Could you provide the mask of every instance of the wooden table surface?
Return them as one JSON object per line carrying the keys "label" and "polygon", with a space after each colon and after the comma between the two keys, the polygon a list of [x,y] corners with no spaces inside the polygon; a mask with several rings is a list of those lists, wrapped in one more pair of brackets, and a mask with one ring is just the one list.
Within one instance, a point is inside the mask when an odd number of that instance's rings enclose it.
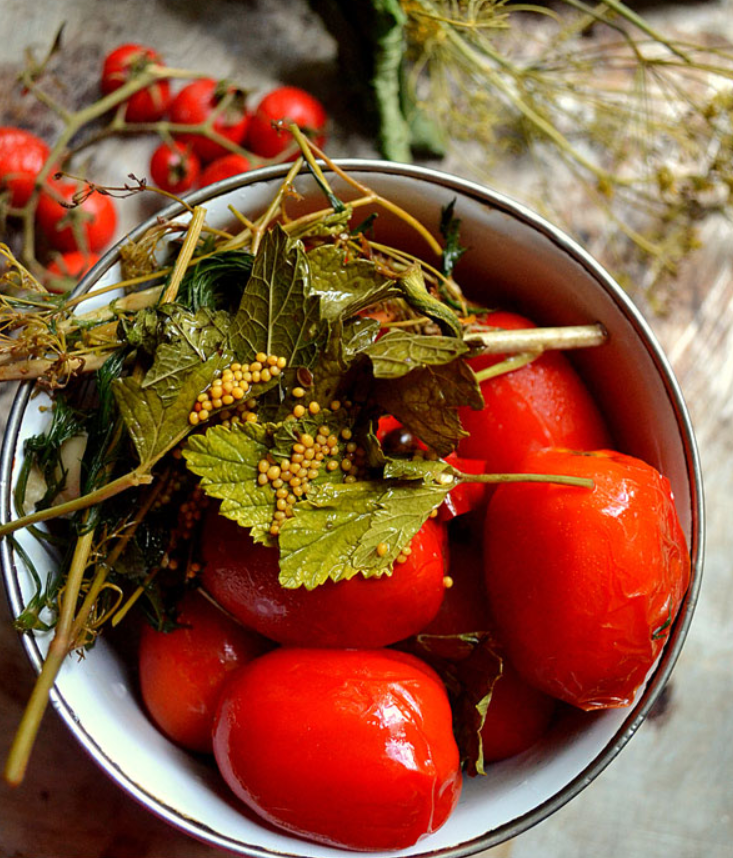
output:
{"label": "wooden table surface", "polygon": [[[673,364],[690,409],[702,457],[707,503],[707,553],[701,597],[687,642],[662,703],[615,762],[571,803],[529,832],[490,851],[491,858],[728,858],[733,852],[733,529],[733,228],[721,219],[712,219],[703,226],[703,248],[684,265],[675,284],[669,314],[648,318]],[[374,145],[362,132],[341,86],[333,42],[301,0],[247,2],[175,0],[69,0],[33,5],[17,0],[0,0],[0,125],[18,122],[23,114],[10,87],[26,44],[46,45],[61,22],[66,21],[66,42],[79,92],[94,92],[103,53],[121,42],[140,41],[158,47],[171,65],[205,69],[216,77],[232,77],[260,90],[284,81],[309,88],[325,102],[335,123],[330,148],[333,155],[374,156]],[[108,780],[74,743],[61,722],[49,712],[25,783],[15,791],[0,786],[0,858],[202,858],[219,854],[160,822]],[[0,757],[4,758],[34,678],[0,601]],[[710,2],[679,8],[655,8],[654,15],[678,19],[689,30],[733,34],[729,2]],[[96,178],[120,180],[120,169],[145,171],[151,144],[147,140],[136,145],[105,144],[88,169]],[[462,162],[449,159],[441,167],[465,175]],[[125,212],[121,230],[139,217],[132,207]],[[43,131],[43,116],[34,114],[35,125]],[[0,408],[6,412],[7,393]]]}

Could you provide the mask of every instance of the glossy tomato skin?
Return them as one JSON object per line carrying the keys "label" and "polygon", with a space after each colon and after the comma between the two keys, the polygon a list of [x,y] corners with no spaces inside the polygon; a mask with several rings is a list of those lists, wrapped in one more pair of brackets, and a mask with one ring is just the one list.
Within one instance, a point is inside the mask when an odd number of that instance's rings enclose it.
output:
{"label": "glossy tomato skin", "polygon": [[322,146],[325,141],[324,131],[327,121],[327,114],[322,104],[308,92],[293,86],[283,86],[272,91],[263,97],[254,112],[248,130],[248,145],[252,152],[264,158],[273,158],[281,154],[293,144],[293,137],[286,129],[272,126],[281,120],[285,125],[294,123],[312,137],[317,145]]}
{"label": "glossy tomato skin", "polygon": [[[459,442],[458,456],[483,459],[487,462],[486,471],[490,473],[514,472],[527,453],[546,447],[560,446],[578,450],[602,449],[611,446],[610,435],[598,408],[585,385],[565,357],[557,351],[548,351],[533,362],[513,371],[482,382],[481,387],[486,407],[479,412],[466,407],[458,409],[462,427],[471,434]],[[486,325],[509,330],[535,327],[531,321],[519,315],[501,311],[486,316]],[[504,355],[480,355],[468,361],[475,372],[500,362]]]}
{"label": "glossy tomato skin", "polygon": [[156,724],[167,736],[188,749],[205,753],[212,752],[212,729],[216,709],[223,686],[234,670],[268,650],[271,645],[259,636],[244,628],[225,615],[201,594],[194,592],[184,597],[177,620],[181,627],[169,632],[160,632],[146,624],[142,632],[139,650],[139,667],[141,691],[146,708]]}
{"label": "glossy tomato skin", "polygon": [[[172,122],[183,124],[202,124],[216,108],[225,94],[220,83],[210,78],[203,78],[190,83],[179,92],[170,105],[169,116]],[[241,94],[231,87],[226,91],[234,94],[231,105],[217,116],[213,125],[215,131],[235,144],[241,144],[245,137],[249,121],[249,117],[245,109]],[[220,144],[202,135],[183,133],[176,136],[184,143],[190,146],[203,163],[207,163],[228,154],[228,150]]]}
{"label": "glossy tomato skin", "polygon": [[526,682],[505,658],[501,674],[494,684],[484,723],[480,731],[484,763],[496,762],[519,754],[533,746],[549,730],[558,702]]}
{"label": "glossy tomato skin", "polygon": [[628,705],[658,655],[690,581],[690,558],[667,480],[652,467],[630,456],[608,450],[582,454],[565,450],[544,450],[526,457],[522,471],[588,477],[594,481],[594,489],[534,483],[500,485],[488,506],[485,540],[485,567],[487,592],[497,630],[514,666],[528,682],[547,693],[586,710]]}
{"label": "glossy tomato skin", "polygon": [[173,145],[163,144],[157,147],[153,153],[150,164],[150,173],[155,184],[160,188],[175,194],[180,194],[192,188],[198,179],[201,169],[201,164],[197,155],[185,144],[179,141],[174,141]]}
{"label": "glossy tomato skin", "polygon": [[404,564],[396,563],[392,575],[366,579],[359,575],[347,581],[324,583],[311,590],[283,588],[278,581],[278,552],[276,548],[255,544],[247,530],[213,511],[207,517],[204,532],[202,585],[214,600],[247,626],[280,643],[299,646],[340,647],[379,647],[395,642],[416,632],[430,621],[438,611],[445,591],[445,529],[430,518],[411,542],[412,552]]}
{"label": "glossy tomato skin", "polygon": [[263,656],[236,673],[223,695],[215,724],[214,753],[223,777],[237,796],[270,823],[317,842],[359,850],[403,849],[442,826],[458,800],[461,786],[458,751],[452,734],[451,711],[443,684],[428,667],[409,655],[382,650],[335,650],[284,648]]}
{"label": "glossy tomato skin", "polygon": [[198,184],[202,187],[212,184],[223,179],[249,171],[251,167],[249,160],[245,157],[236,153],[230,153],[214,160],[202,171]]}
{"label": "glossy tomato skin", "polygon": [[29,200],[34,188],[36,177],[50,154],[49,148],[45,142],[32,133],[16,127],[4,126],[0,128],[0,192],[8,189],[10,206],[22,208]]}
{"label": "glossy tomato skin", "polygon": [[[45,190],[40,194],[36,214],[36,220],[51,247],[63,252],[77,250],[101,251],[114,237],[117,221],[116,211],[113,201],[109,196],[94,192],[77,207],[69,208],[62,206],[56,197],[70,203],[78,189],[76,184],[55,182],[50,185],[51,190]],[[78,222],[88,247],[80,247],[72,225],[74,221]]]}
{"label": "glossy tomato skin", "polygon": [[[162,64],[161,56],[154,49],[135,43],[128,43],[117,47],[105,57],[100,86],[104,95],[114,92],[151,64]],[[171,98],[170,85],[167,80],[162,79],[131,95],[127,102],[124,117],[131,122],[156,122],[163,117],[170,103]]]}

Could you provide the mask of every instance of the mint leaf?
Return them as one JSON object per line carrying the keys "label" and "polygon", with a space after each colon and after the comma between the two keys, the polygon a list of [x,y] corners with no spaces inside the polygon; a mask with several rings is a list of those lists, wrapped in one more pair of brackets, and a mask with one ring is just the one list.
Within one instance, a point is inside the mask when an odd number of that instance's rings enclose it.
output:
{"label": "mint leaf", "polygon": [[311,237],[315,238],[332,236],[349,231],[349,222],[353,213],[352,206],[342,204],[342,208],[312,222],[303,224],[289,232],[290,238],[298,238]]}
{"label": "mint leaf", "polygon": [[179,378],[177,387],[168,398],[163,398],[155,387],[144,388],[139,381],[130,376],[116,380],[113,384],[113,392],[126,427],[136,449],[142,465],[150,467],[163,455],[175,446],[192,429],[188,417],[198,395],[206,389],[215,373],[221,371],[231,359],[222,355],[216,355]]}
{"label": "mint leaf", "polygon": [[484,404],[480,389],[472,369],[460,358],[447,364],[417,369],[400,378],[376,381],[374,387],[374,397],[385,412],[392,415],[440,456],[445,456],[454,450],[460,439],[466,435],[461,426],[456,409],[460,406],[468,406],[479,411]]}
{"label": "mint leaf", "polygon": [[281,227],[277,226],[266,233],[253,265],[252,272],[243,292],[240,304],[231,328],[231,343],[237,356],[246,361],[259,352],[286,357],[290,367],[312,367],[326,339],[327,330],[319,315],[319,298],[310,292],[308,264],[302,242],[289,238]]}
{"label": "mint leaf", "polygon": [[395,329],[389,331],[364,350],[372,361],[374,378],[397,378],[405,375],[412,370],[429,365],[439,365],[449,363],[468,351],[468,347],[460,339],[453,337],[422,335]]}
{"label": "mint leaf", "polygon": [[207,495],[221,500],[220,514],[252,529],[252,536],[256,541],[270,542],[269,529],[272,522],[275,502],[274,491],[270,485],[260,486],[257,481],[259,463],[270,451],[267,428],[259,424],[246,422],[235,425],[230,429],[220,426],[211,427],[203,434],[196,434],[189,438],[183,453],[188,469],[201,478],[201,484]]}
{"label": "mint leaf", "polygon": [[[434,461],[416,458],[404,459],[389,458],[385,461],[383,475],[384,479],[421,480],[427,484],[437,482],[450,488],[455,486],[455,481],[452,475],[452,467],[446,462],[439,459]],[[441,483],[441,477],[446,481]],[[445,478],[451,476],[450,480]]]}
{"label": "mint leaf", "polygon": [[[360,573],[367,577],[389,574],[398,555],[418,531],[430,514],[444,499],[446,491],[442,487],[394,481],[358,481],[354,483],[322,484],[309,491],[307,500],[296,504],[293,517],[285,522],[280,531],[280,582],[284,587],[293,588],[301,586],[311,589],[328,580],[347,580]],[[384,554],[377,553],[377,546],[383,543],[387,549]]]}

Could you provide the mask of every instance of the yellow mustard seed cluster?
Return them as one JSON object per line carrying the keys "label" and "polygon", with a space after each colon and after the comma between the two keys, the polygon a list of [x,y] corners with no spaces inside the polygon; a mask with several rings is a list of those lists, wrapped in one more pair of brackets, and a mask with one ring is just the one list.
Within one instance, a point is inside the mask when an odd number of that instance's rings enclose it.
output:
{"label": "yellow mustard seed cluster", "polygon": [[246,398],[253,385],[267,382],[279,376],[288,363],[285,357],[258,353],[250,364],[233,363],[223,371],[197,399],[189,415],[189,423],[194,426],[207,421],[211,416],[212,412],[226,409],[219,415],[224,425],[229,426],[243,420],[256,421],[255,400]]}
{"label": "yellow mustard seed cluster", "polygon": [[[409,545],[402,548],[395,561],[397,564],[403,564],[407,562],[408,558],[412,553],[412,549]],[[382,542],[377,545],[376,552],[379,557],[383,557],[389,552],[389,547],[387,543]]]}

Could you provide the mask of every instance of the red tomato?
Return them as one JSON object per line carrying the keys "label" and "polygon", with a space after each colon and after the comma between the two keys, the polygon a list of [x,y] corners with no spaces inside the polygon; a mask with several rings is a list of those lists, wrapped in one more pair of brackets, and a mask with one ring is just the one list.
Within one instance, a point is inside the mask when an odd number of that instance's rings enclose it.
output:
{"label": "red tomato", "polygon": [[306,91],[292,86],[282,86],[265,95],[257,107],[250,122],[248,137],[248,145],[252,152],[264,158],[275,158],[291,146],[293,139],[291,134],[283,126],[294,123],[313,139],[318,146],[323,146],[325,139],[324,131],[327,120],[327,114],[322,104]]}
{"label": "red tomato", "polygon": [[[566,358],[557,351],[548,351],[535,361],[519,369],[482,382],[481,387],[486,407],[479,412],[463,406],[459,411],[462,427],[471,434],[458,444],[458,456],[483,459],[487,462],[486,472],[499,473],[516,471],[527,452],[545,447],[560,446],[580,450],[600,449],[610,446],[610,438],[599,411],[590,394]],[[487,324],[507,330],[534,327],[532,322],[513,313],[497,312],[487,316]],[[503,355],[482,355],[470,360],[474,372],[493,365],[504,359]]]}
{"label": "red tomato", "polygon": [[[487,500],[487,484],[466,482],[459,484],[449,492],[438,513],[442,521],[447,521],[470,512],[482,510]],[[476,475],[486,473],[486,462],[482,459],[471,459],[459,457],[452,453],[447,456],[445,460],[457,470],[463,473]]]}
{"label": "red tomato", "polygon": [[[243,142],[247,129],[249,118],[246,112],[242,93],[234,87],[225,88],[222,83],[210,78],[203,78],[195,81],[183,88],[177,95],[170,106],[169,115],[171,121],[180,124],[197,125],[205,122],[216,109],[226,94],[231,93],[233,97],[228,107],[216,117],[213,123],[213,130],[237,145]],[[182,133],[177,135],[180,140],[189,145],[203,162],[210,162],[229,153],[228,149],[200,134]]]}
{"label": "red tomato", "polygon": [[201,167],[199,158],[191,151],[190,147],[179,141],[175,141],[173,146],[164,143],[156,148],[151,159],[150,170],[153,181],[160,188],[175,194],[183,193],[193,187],[200,173]]}
{"label": "red tomato", "polygon": [[72,208],[66,208],[57,201],[57,196],[70,203],[78,189],[76,184],[55,182],[40,194],[36,214],[36,220],[51,247],[62,251],[83,250],[98,251],[104,248],[114,236],[117,220],[114,203],[109,196],[94,192],[79,205]]}
{"label": "red tomato", "polygon": [[173,740],[191,750],[210,753],[212,749],[212,730],[215,712],[223,686],[233,670],[266,651],[269,645],[259,636],[240,626],[215,607],[202,595],[194,592],[183,598],[177,621],[184,627],[166,633],[157,631],[146,623],[140,640],[139,659],[141,691],[145,705],[158,727]]}
{"label": "red tomato", "polygon": [[74,286],[79,279],[100,259],[99,255],[94,253],[86,253],[79,251],[72,251],[61,254],[47,266],[47,270],[51,277],[49,290],[58,293],[67,291]]}
{"label": "red tomato", "polygon": [[533,746],[548,730],[557,705],[556,700],[525,682],[508,661],[503,659],[502,672],[493,685],[484,723],[480,731],[483,757],[485,763],[499,761],[523,752]]}
{"label": "red tomato", "polygon": [[224,692],[215,725],[214,752],[223,777],[238,797],[270,823],[323,844],[361,850],[404,849],[443,825],[458,800],[461,786],[458,751],[452,734],[450,705],[441,682],[428,667],[409,655],[382,650],[322,650],[285,648],[266,655],[239,670]]}
{"label": "red tomato", "polygon": [[443,526],[430,518],[411,542],[412,552],[405,563],[396,563],[392,575],[367,579],[359,575],[347,581],[324,583],[311,590],[283,588],[278,581],[278,549],[254,543],[246,529],[212,511],[207,517],[203,542],[204,571],[202,577],[203,588],[223,607],[247,626],[280,643],[328,647],[375,647],[387,645],[415,633],[435,616],[443,599],[445,566],[445,538]]}
{"label": "red tomato", "polygon": [[231,153],[213,161],[205,168],[200,177],[199,184],[202,187],[209,185],[226,178],[246,172],[251,169],[251,165],[247,158],[236,153]]}
{"label": "red tomato", "polygon": [[9,205],[21,209],[28,201],[33,191],[36,177],[50,154],[49,148],[45,142],[31,133],[22,129],[13,127],[0,127],[0,191],[9,190]]}
{"label": "red tomato", "polygon": [[609,451],[582,454],[564,450],[543,450],[526,457],[521,471],[587,477],[594,480],[594,489],[543,483],[503,484],[490,501],[486,520],[485,561],[487,592],[499,635],[513,664],[527,681],[549,694],[587,710],[628,705],[663,646],[667,628],[675,616],[689,582],[690,560],[667,480],[652,467],[632,457]]}
{"label": "red tomato", "polygon": [[[154,49],[137,44],[123,44],[106,56],[102,70],[101,87],[102,93],[106,95],[113,92],[146,69],[151,64],[162,64],[162,58]],[[132,95],[127,101],[125,117],[129,122],[153,122],[162,118],[168,107],[171,99],[170,86],[168,80],[162,79]]]}

